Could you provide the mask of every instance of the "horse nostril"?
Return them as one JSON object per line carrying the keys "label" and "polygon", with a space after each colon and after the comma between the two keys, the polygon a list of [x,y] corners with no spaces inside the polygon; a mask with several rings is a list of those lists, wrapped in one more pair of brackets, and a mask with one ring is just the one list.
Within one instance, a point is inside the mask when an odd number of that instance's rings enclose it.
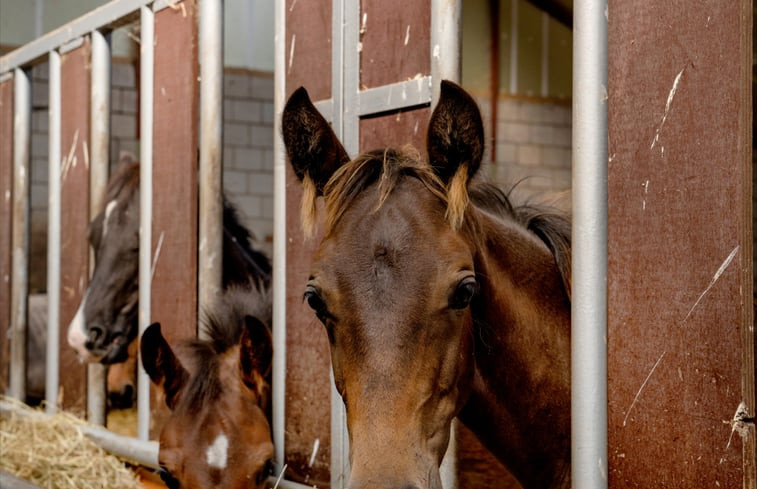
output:
{"label": "horse nostril", "polygon": [[85,347],[89,349],[93,349],[102,338],[104,334],[103,328],[96,326],[90,326],[88,332],[88,338],[85,343]]}

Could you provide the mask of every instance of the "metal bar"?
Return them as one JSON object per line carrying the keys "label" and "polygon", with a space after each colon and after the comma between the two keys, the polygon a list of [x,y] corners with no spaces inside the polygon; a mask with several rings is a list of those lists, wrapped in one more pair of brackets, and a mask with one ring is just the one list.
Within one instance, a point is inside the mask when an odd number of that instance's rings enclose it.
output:
{"label": "metal bar", "polygon": [[[457,83],[461,82],[461,60],[462,0],[431,0],[431,37],[430,41],[431,69],[431,85],[432,105],[438,101],[441,81],[446,79]],[[440,468],[440,476],[442,480],[442,486],[446,489],[456,488],[458,484],[456,467],[457,457],[457,441],[455,436],[455,428],[454,423],[450,426],[451,434],[448,446]],[[491,95],[496,98],[496,93]]]}
{"label": "metal bar", "polygon": [[459,83],[461,79],[461,52],[462,0],[431,0],[431,71],[433,96],[432,97],[434,105],[438,100],[441,80],[446,79]]}
{"label": "metal bar", "polygon": [[107,31],[133,20],[141,7],[151,4],[154,0],[114,0],[85,14],[77,19],[32,41],[0,58],[0,74],[18,67],[29,65],[42,58],[46,57],[48,52],[78,37],[84,36],[95,30]]}
{"label": "metal bar", "polygon": [[272,389],[272,429],[276,470],[281,472],[285,458],[286,347],[286,161],[285,150],[281,136],[281,118],[286,98],[285,57],[286,11],[285,2],[275,2],[274,19],[275,38],[274,47],[274,150],[273,173],[274,177],[273,262],[272,282],[273,294],[273,326],[272,330],[273,342]]}
{"label": "metal bar", "polygon": [[10,373],[9,392],[11,396],[24,401],[26,394],[26,350],[28,307],[28,267],[29,245],[29,215],[30,211],[29,192],[31,114],[31,81],[29,72],[16,68],[14,76],[14,134],[13,157],[13,213],[11,300],[12,314],[11,318]]}
{"label": "metal bar", "polygon": [[542,12],[541,19],[541,39],[542,43],[541,56],[541,96],[545,98],[549,96],[549,16],[546,12]]}
{"label": "metal bar", "polygon": [[428,76],[421,76],[412,80],[385,85],[360,91],[357,95],[357,116],[364,116],[431,103],[432,89],[432,78]]}
{"label": "metal bar", "polygon": [[[348,0],[333,0],[332,7],[332,126],[348,154],[355,155],[359,150],[359,117],[357,112],[359,96],[359,67],[360,59],[357,47],[359,43],[360,7],[359,2]],[[334,384],[333,368],[329,368],[330,387],[330,433],[331,437],[330,484],[333,489],[340,489],[346,487],[350,473],[349,450],[349,439],[346,418],[346,409],[343,401]]]}
{"label": "metal bar", "polygon": [[575,488],[607,488],[607,305],[607,92],[607,0],[577,0],[574,5],[573,71],[573,181],[572,280],[573,288],[572,311],[572,366],[572,483]]}
{"label": "metal bar", "polygon": [[331,124],[333,120],[333,108],[334,104],[332,99],[328,99],[312,103],[319,111],[326,120]]}
{"label": "metal bar", "polygon": [[[154,76],[153,70],[154,44],[154,12],[148,7],[142,7],[140,15],[141,32],[140,51],[140,126],[141,130],[140,159],[140,210],[139,295],[138,327],[140,337],[150,323],[151,309],[152,225],[153,127],[153,94]],[[146,441],[149,437],[150,411],[150,380],[140,363],[138,370],[137,400],[138,412],[138,438]]]}
{"label": "metal bar", "polygon": [[[92,425],[72,423],[79,431],[104,449],[115,455],[152,468],[159,468],[158,459],[159,445],[158,441],[144,441],[115,433],[103,428]],[[27,409],[20,409],[21,405],[6,401],[0,400],[0,415],[7,416],[14,415],[43,421],[48,415],[38,411]]]}
{"label": "metal bar", "polygon": [[[199,26],[200,72],[200,147],[199,170],[199,202],[198,299],[198,316],[220,297],[222,288],[223,226],[222,162],[223,158],[223,5],[222,0],[202,0],[200,4]],[[204,331],[197,331],[201,336]]]}
{"label": "metal bar", "polygon": [[518,25],[519,27],[518,18],[518,1],[513,1],[511,5],[510,28],[510,94],[517,94],[518,90]]}
{"label": "metal bar", "polygon": [[45,387],[46,411],[51,414],[56,411],[59,386],[59,365],[60,295],[61,221],[61,55],[54,50],[49,53],[49,113],[48,180],[48,216],[47,281],[48,314]]}
{"label": "metal bar", "polygon": [[[90,189],[90,219],[102,209],[103,204],[102,199],[107,183],[109,167],[110,117],[111,59],[110,39],[100,31],[96,30],[91,33],[91,90],[90,119],[91,141],[89,177]],[[88,364],[87,373],[87,419],[93,424],[106,425],[106,396],[107,374],[106,367],[101,364]],[[94,254],[90,252],[90,271],[94,270]]]}

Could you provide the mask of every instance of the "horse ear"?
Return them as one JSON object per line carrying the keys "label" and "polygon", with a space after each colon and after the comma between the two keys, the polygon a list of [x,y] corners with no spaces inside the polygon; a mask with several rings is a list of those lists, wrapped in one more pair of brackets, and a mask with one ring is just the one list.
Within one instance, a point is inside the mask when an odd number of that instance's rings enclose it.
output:
{"label": "horse ear", "polygon": [[261,381],[268,377],[271,371],[273,350],[271,332],[258,318],[248,315],[244,319],[244,326],[240,342],[240,368],[243,380],[250,389],[261,391]]}
{"label": "horse ear", "polygon": [[159,323],[153,323],[143,333],[140,344],[141,360],[144,368],[153,383],[163,389],[165,396],[165,401],[169,409],[173,410],[178,400],[178,394],[189,378],[188,373],[174,353],[162,334]]}
{"label": "horse ear", "polygon": [[483,156],[484,134],[482,119],[477,105],[471,96],[455,83],[443,79],[441,84],[439,101],[431,116],[428,128],[427,141],[427,147],[430,163],[434,171],[447,186],[454,175],[461,169],[466,168],[465,180],[474,175],[479,168]]}
{"label": "horse ear", "polygon": [[322,195],[325,184],[337,169],[344,163],[349,161],[349,157],[328,123],[312,103],[306,90],[301,86],[290,96],[282,113],[282,134],[289,158],[295,173],[301,181],[305,182],[306,177],[310,178],[314,184],[318,195]]}

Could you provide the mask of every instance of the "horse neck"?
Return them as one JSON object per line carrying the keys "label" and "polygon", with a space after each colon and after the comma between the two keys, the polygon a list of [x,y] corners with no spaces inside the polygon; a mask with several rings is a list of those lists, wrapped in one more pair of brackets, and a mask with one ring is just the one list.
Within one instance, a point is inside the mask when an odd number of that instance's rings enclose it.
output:
{"label": "horse neck", "polygon": [[460,415],[461,419],[520,481],[524,487],[560,487],[569,482],[570,428],[570,304],[554,258],[544,243],[517,223],[504,221],[481,211],[479,216],[481,237],[476,267],[480,280],[481,293],[473,305],[475,348],[475,372],[473,393]]}

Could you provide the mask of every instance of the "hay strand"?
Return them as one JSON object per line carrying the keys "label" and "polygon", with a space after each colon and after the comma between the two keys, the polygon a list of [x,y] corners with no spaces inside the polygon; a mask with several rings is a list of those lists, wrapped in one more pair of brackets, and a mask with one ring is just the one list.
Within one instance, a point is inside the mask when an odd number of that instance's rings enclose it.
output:
{"label": "hay strand", "polygon": [[76,489],[117,489],[140,488],[138,478],[119,459],[105,451],[84,435],[77,427],[86,423],[69,413],[61,412],[50,417],[15,400],[0,396],[1,401],[15,405],[15,410],[6,415],[0,417],[0,470],[4,471],[45,488]]}

